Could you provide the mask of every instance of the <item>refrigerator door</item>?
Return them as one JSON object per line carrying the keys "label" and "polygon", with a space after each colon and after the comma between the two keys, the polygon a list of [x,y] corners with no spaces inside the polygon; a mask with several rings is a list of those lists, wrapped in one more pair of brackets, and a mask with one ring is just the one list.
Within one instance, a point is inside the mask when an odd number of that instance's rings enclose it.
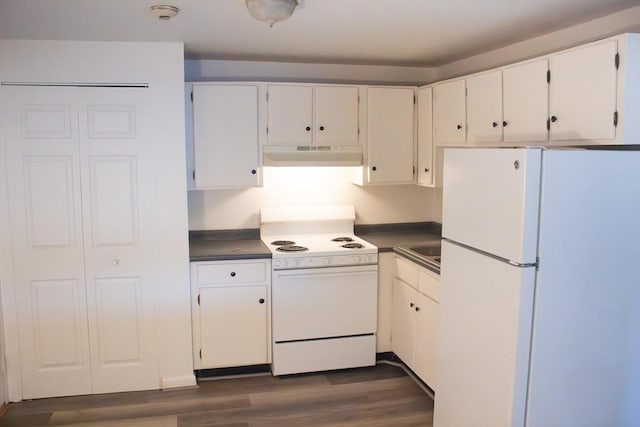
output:
{"label": "refrigerator door", "polygon": [[505,148],[481,149],[464,149],[446,149],[444,157],[443,224],[443,237],[503,258],[524,264],[536,262],[538,218],[540,193],[541,149],[509,149]]}
{"label": "refrigerator door", "polygon": [[523,268],[514,266],[443,240],[441,278],[443,284],[438,334],[439,338],[436,361],[437,371],[436,376],[437,392],[435,396],[434,427],[484,426],[489,427],[520,427],[524,426],[535,275],[535,267]]}

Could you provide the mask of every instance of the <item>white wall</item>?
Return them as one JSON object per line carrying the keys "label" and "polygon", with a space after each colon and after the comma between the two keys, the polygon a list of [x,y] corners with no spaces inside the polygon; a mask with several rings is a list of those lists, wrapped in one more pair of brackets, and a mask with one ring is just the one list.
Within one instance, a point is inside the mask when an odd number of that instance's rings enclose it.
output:
{"label": "white wall", "polygon": [[485,53],[453,62],[437,68],[434,81],[439,81],[497,67],[560,50],[625,32],[640,32],[640,5],[613,14],[517,43]]}
{"label": "white wall", "polygon": [[260,189],[189,191],[189,226],[191,230],[220,229],[259,228],[259,208],[264,207],[293,206],[299,205],[310,206],[336,204],[354,204],[357,216],[356,224],[400,223],[437,220],[441,215],[438,211],[439,203],[433,199],[437,194],[436,190],[410,185],[379,186],[361,187],[350,183],[352,168],[342,167],[264,167],[264,186]]}
{"label": "white wall", "polygon": [[[154,107],[154,117],[162,126],[151,132],[159,148],[154,152],[154,168],[162,173],[155,173],[153,185],[154,216],[153,221],[154,234],[162,237],[154,241],[155,270],[153,274],[157,294],[160,383],[165,387],[195,384],[192,359],[187,228],[188,224],[185,175],[184,94],[184,80],[183,47],[181,43],[70,42],[53,41],[0,40],[0,82],[90,83],[148,83]],[[4,160],[0,154],[0,268],[9,373],[9,394],[11,400],[21,400],[19,354],[17,335],[15,296],[12,288],[8,217]]]}
{"label": "white wall", "polygon": [[384,66],[333,64],[298,63],[247,61],[206,60],[186,60],[185,65],[185,81],[279,81],[327,83],[345,83],[415,85],[435,80],[436,76],[435,68],[418,67]]}

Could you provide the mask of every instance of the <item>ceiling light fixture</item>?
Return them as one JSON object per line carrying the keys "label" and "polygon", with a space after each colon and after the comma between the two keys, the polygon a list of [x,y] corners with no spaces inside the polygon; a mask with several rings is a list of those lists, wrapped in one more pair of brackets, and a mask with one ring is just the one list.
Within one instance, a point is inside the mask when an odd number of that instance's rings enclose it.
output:
{"label": "ceiling light fixture", "polygon": [[260,21],[267,22],[271,28],[274,24],[274,23],[286,20],[293,14],[294,10],[299,3],[299,0],[246,0],[245,3],[248,10],[252,17]]}
{"label": "ceiling light fixture", "polygon": [[153,5],[150,9],[160,20],[167,21],[174,17],[178,14],[179,10],[177,7],[168,5]]}

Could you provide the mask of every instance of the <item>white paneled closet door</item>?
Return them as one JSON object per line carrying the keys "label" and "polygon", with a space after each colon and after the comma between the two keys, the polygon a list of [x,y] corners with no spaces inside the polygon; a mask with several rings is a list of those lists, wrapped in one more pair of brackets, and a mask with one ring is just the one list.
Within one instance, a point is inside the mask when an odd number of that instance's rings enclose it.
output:
{"label": "white paneled closet door", "polygon": [[14,267],[14,286],[17,306],[23,392],[23,398],[34,398],[91,393],[91,374],[86,302],[78,141],[77,90],[68,88],[54,87],[2,87],[3,113],[7,159],[12,248]]}
{"label": "white paneled closet door", "polygon": [[147,88],[79,88],[79,134],[85,255],[93,392],[98,393],[159,388],[155,294],[152,278],[153,266],[153,246],[151,202],[153,142],[147,134],[151,126],[151,106]]}
{"label": "white paneled closet door", "polygon": [[152,142],[145,132],[150,128],[150,103],[146,88],[110,88],[26,87],[3,87],[5,136],[7,148],[9,198],[23,389],[23,398],[34,398],[159,388],[155,294],[151,277],[153,270],[153,240],[151,226]]}

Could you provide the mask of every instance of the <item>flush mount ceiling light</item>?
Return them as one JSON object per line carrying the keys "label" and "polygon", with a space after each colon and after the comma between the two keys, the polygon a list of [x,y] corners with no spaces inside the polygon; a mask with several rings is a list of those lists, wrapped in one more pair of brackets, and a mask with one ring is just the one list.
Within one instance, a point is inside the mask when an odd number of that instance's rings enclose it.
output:
{"label": "flush mount ceiling light", "polygon": [[246,6],[251,16],[260,21],[267,22],[271,28],[274,24],[274,23],[286,20],[293,14],[295,7],[299,4],[299,0],[245,0]]}
{"label": "flush mount ceiling light", "polygon": [[179,10],[178,8],[173,6],[167,5],[153,5],[150,9],[160,20],[167,21],[174,17],[178,14]]}

